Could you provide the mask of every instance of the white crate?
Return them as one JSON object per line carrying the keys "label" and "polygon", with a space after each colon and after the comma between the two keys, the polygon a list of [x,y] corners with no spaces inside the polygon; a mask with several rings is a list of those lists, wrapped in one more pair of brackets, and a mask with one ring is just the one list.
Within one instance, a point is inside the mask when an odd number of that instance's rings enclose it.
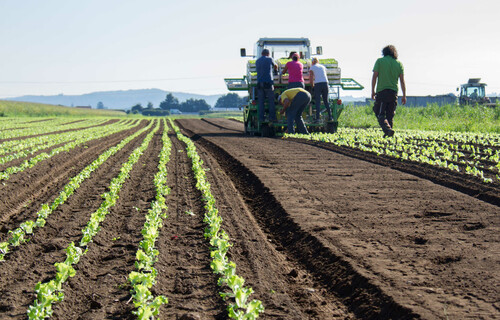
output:
{"label": "white crate", "polygon": [[332,68],[338,68],[338,63],[333,63],[335,64],[321,64],[326,67],[325,68],[329,69]]}
{"label": "white crate", "polygon": [[[247,77],[249,77],[247,78],[253,81],[257,81],[257,74],[253,75],[249,73],[248,73]],[[279,80],[279,76],[277,75],[273,75],[273,79],[275,82]]]}
{"label": "white crate", "polygon": [[341,78],[341,76],[339,75],[327,75],[327,77],[329,81],[332,80],[340,80]]}
{"label": "white crate", "polygon": [[225,79],[226,84],[228,89],[247,89],[248,87],[247,81],[244,79]]}
{"label": "white crate", "polygon": [[341,73],[341,72],[340,68],[336,68],[332,69],[327,69],[326,72],[327,75],[340,75]]}

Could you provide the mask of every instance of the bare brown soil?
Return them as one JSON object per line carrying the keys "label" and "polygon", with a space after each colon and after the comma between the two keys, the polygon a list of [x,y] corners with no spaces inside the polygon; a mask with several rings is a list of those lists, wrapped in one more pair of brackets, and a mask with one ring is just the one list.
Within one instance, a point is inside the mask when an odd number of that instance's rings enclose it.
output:
{"label": "bare brown soil", "polygon": [[[224,228],[231,238],[230,259],[237,264],[237,271],[255,291],[251,297],[262,301],[266,309],[261,319],[500,319],[499,284],[500,240],[498,190],[496,186],[486,186],[465,175],[455,175],[413,163],[402,165],[388,159],[320,143],[244,136],[241,123],[225,119],[197,120],[178,120],[184,133],[193,139],[203,160]],[[54,306],[54,319],[133,319],[127,275],[133,269],[145,215],[155,196],[153,177],[157,170],[162,131],[158,131],[133,170],[120,193],[120,198],[107,216],[87,253],[75,267],[77,274],[64,285],[65,299]],[[217,278],[210,270],[209,244],[203,236],[203,206],[183,143],[171,134],[172,148],[168,171],[168,184],[171,190],[167,198],[168,212],[156,246],[160,253],[156,266],[158,273],[154,293],[168,296],[169,303],[161,307],[161,319],[227,319],[226,303],[218,294]],[[144,133],[107,161],[62,205],[48,218],[46,227],[37,230],[28,243],[12,250],[0,264],[0,319],[25,319],[28,306],[33,303],[36,282],[50,280],[55,274],[54,263],[65,260],[64,250],[71,241],[77,242],[90,216],[102,203],[101,196],[130,154],[144,140]],[[5,240],[8,232],[27,219],[33,219],[41,204],[52,201],[66,182],[108,148],[120,142],[130,131],[90,143],[85,147],[61,154],[11,178],[0,186],[0,239]]]}

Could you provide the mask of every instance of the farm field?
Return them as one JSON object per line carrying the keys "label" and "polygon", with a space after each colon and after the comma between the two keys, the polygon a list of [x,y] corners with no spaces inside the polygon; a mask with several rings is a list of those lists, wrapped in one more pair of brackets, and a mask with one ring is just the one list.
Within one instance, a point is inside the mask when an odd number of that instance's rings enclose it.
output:
{"label": "farm field", "polygon": [[[395,150],[385,154],[372,136],[370,143],[344,144],[333,138],[312,139],[296,136],[278,139],[244,136],[241,122],[227,119],[177,119],[174,125],[163,119],[46,119],[0,120],[0,256],[0,319],[27,319],[28,310],[41,310],[54,319],[136,319],[139,315],[158,312],[161,319],[227,319],[232,315],[250,310],[265,319],[500,319],[498,264],[500,259],[500,185],[498,177],[498,135],[489,135],[487,140],[475,140],[473,151],[459,148],[464,156],[451,154],[446,166],[441,162],[418,161],[415,149]],[[54,293],[54,299],[43,308],[39,307],[47,300],[41,291]],[[468,169],[474,162],[482,174]],[[440,139],[450,144],[450,137]],[[403,151],[409,156],[401,161]]]}

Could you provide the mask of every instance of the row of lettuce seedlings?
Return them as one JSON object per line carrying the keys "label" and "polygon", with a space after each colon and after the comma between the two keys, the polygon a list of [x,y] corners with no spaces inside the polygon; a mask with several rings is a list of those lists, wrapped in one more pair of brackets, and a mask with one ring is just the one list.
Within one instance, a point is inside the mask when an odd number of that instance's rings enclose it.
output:
{"label": "row of lettuce seedlings", "polygon": [[29,307],[27,312],[29,319],[43,319],[48,318],[53,314],[52,306],[54,303],[62,301],[64,297],[62,286],[68,278],[74,276],[76,272],[73,267],[87,251],[87,246],[100,229],[100,223],[103,222],[111,207],[115,205],[122,187],[125,182],[129,177],[130,172],[148,146],[154,135],[159,129],[158,123],[156,126],[146,137],[140,146],[133,151],[129,157],[127,162],[122,165],[120,172],[111,182],[109,187],[109,191],[101,195],[104,200],[100,207],[92,214],[87,224],[82,231],[83,236],[78,246],[72,243],[66,248],[67,257],[64,262],[59,262],[55,264],[57,271],[55,278],[43,283],[39,282],[35,287],[36,298],[33,304]]}
{"label": "row of lettuce seedlings", "polygon": [[75,118],[57,118],[44,121],[43,118],[38,121],[29,123],[26,118],[8,118],[8,121],[3,122],[0,126],[0,139],[17,138],[23,136],[29,136],[45,134],[49,134],[58,131],[72,129],[79,129],[91,126],[101,125],[110,120],[111,119],[85,119],[81,121],[75,121]]}
{"label": "row of lettuce seedlings", "polygon": [[235,300],[228,305],[228,316],[233,319],[246,320],[252,320],[258,318],[259,314],[265,311],[262,302],[255,299],[249,302],[249,297],[253,292],[253,288],[244,286],[245,281],[244,278],[236,274],[236,264],[228,259],[227,253],[232,245],[229,241],[229,237],[225,231],[221,229],[222,219],[218,212],[216,205],[215,197],[211,194],[209,181],[208,182],[202,160],[198,154],[194,143],[187,137],[182,134],[170,118],[170,123],[177,135],[178,139],[185,143],[188,157],[192,160],[192,169],[195,175],[196,181],[196,188],[201,191],[205,210],[204,221],[207,225],[204,235],[209,241],[211,246],[210,253],[212,260],[210,265],[213,272],[219,275],[218,285],[222,287],[226,286],[232,291],[228,292],[219,292],[224,299],[230,298]]}
{"label": "row of lettuce seedlings", "polygon": [[[76,129],[84,130],[85,128],[81,129],[80,127],[64,126],[60,126],[58,131],[65,131],[67,132],[55,133],[42,133],[34,136],[30,135],[28,136],[24,135],[21,131],[14,129],[17,127],[13,127],[8,131],[12,131],[11,138],[15,138],[12,140],[8,140],[0,143],[0,155],[16,153],[21,151],[30,152],[30,148],[41,145],[44,145],[51,142],[55,139],[60,140],[62,136],[66,136],[71,134],[71,130],[78,130]],[[101,123],[88,123],[87,125],[95,126]],[[17,126],[21,126],[20,125],[16,123]],[[7,162],[4,159],[3,162]],[[7,130],[5,129],[0,129],[1,130]],[[123,120],[119,122],[123,122]]]}
{"label": "row of lettuce seedlings", "polygon": [[109,158],[127,145],[131,141],[143,133],[151,128],[152,124],[123,139],[119,144],[110,148],[103,153],[96,159],[68,182],[59,193],[58,197],[50,205],[47,203],[43,204],[37,214],[37,220],[28,220],[24,222],[17,228],[8,232],[8,238],[4,241],[0,243],[0,261],[4,261],[4,257],[9,253],[11,247],[16,247],[28,241],[27,235],[32,235],[36,229],[44,226],[49,215],[68,199],[80,186],[84,181],[90,177],[92,173],[96,170]]}
{"label": "row of lettuce seedlings", "polygon": [[129,274],[128,279],[132,287],[131,293],[135,309],[132,313],[136,315],[137,319],[144,320],[152,319],[159,314],[159,309],[162,304],[168,303],[168,299],[163,294],[154,298],[150,290],[155,283],[157,271],[153,266],[157,259],[159,252],[155,247],[155,243],[159,235],[159,232],[163,225],[163,221],[166,217],[167,206],[165,197],[170,193],[170,189],[167,184],[167,165],[170,160],[171,148],[171,142],[168,136],[168,130],[165,119],[163,120],[164,128],[162,139],[162,148],[159,155],[158,171],[154,177],[154,183],[156,191],[156,195],[146,216],[146,220],[143,228],[141,232],[143,236],[136,254],[136,259],[135,266],[138,271],[133,271]]}
{"label": "row of lettuce seedlings", "polygon": [[[177,127],[172,123],[179,139],[186,144],[187,154],[192,160],[198,188],[202,193],[206,211],[204,220],[208,225],[205,231],[205,237],[209,239],[211,246],[212,270],[220,276],[218,285],[230,287],[231,292],[220,292],[222,298],[233,298],[234,302],[228,306],[228,317],[235,319],[256,319],[260,313],[265,311],[260,300],[247,301],[253,289],[244,285],[244,279],[236,274],[236,265],[225,256],[231,246],[228,235],[220,228],[222,220],[215,206],[215,198],[211,195],[210,186],[207,181],[203,164],[192,141],[182,135]],[[154,179],[157,195],[146,217],[146,222],[142,231],[143,237],[136,255],[136,271],[131,272],[128,279],[132,286],[131,292],[136,310],[132,312],[140,319],[153,319],[159,312],[159,307],[169,301],[163,296],[153,297],[149,289],[154,285],[157,272],[153,265],[157,258],[158,252],[154,245],[162,225],[162,219],[166,218],[166,210],[165,197],[170,191],[166,183],[166,166],[170,157],[171,144],[165,129],[162,139],[163,145],[158,166],[159,170]],[[44,319],[52,316],[52,304],[64,299],[62,285],[70,277],[74,276],[76,272],[73,267],[87,251],[87,246],[100,228],[100,224],[104,219],[110,208],[116,204],[118,194],[134,164],[138,161],[142,153],[147,147],[158,127],[156,127],[130,156],[128,161],[123,165],[120,173],[110,184],[110,191],[102,195],[104,202],[98,210],[93,213],[86,227],[82,230],[83,236],[78,247],[72,242],[66,249],[66,260],[55,264],[57,272],[55,278],[45,283],[40,282],[35,286],[36,298],[28,310],[28,319]],[[10,238],[9,244],[17,239],[19,243],[25,242],[24,233],[28,233],[34,228],[43,226],[48,215],[71,195],[78,186],[82,177],[87,178],[90,173],[84,173],[85,169],[81,174],[73,178],[50,207],[46,204],[42,207],[35,222],[28,221],[11,233],[18,233],[22,236]],[[122,147],[145,130],[149,129],[150,125],[109,150],[116,153],[115,148]],[[111,155],[106,152],[93,163],[103,162]]]}
{"label": "row of lettuce seedlings", "polygon": [[123,126],[120,124],[115,124],[101,128],[96,128],[88,133],[83,135],[79,132],[74,133],[75,140],[72,141],[62,146],[53,149],[48,152],[43,152],[23,162],[19,165],[9,167],[3,171],[0,172],[0,180],[8,180],[12,174],[18,173],[33,167],[38,163],[58,154],[62,152],[67,152],[89,141],[102,138],[130,128],[127,126]]}
{"label": "row of lettuce seedlings", "polygon": [[[12,140],[0,145],[0,164],[4,164],[17,159],[25,158],[39,151],[50,148],[57,145],[64,144],[74,141],[76,138],[81,139],[83,136],[91,134],[96,135],[93,133],[102,131],[102,128],[91,127],[77,131],[71,131],[58,134],[43,135],[22,140]],[[126,129],[131,126],[124,126],[124,129]],[[121,122],[120,125],[124,125]]]}

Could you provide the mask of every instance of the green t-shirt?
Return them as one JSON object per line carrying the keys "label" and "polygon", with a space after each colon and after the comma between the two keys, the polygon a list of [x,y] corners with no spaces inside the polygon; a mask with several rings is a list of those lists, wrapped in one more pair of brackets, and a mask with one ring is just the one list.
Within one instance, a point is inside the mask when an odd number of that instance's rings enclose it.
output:
{"label": "green t-shirt", "polygon": [[377,93],[381,91],[386,89],[390,89],[398,92],[398,80],[400,75],[404,73],[404,69],[402,63],[390,56],[387,56],[377,59],[373,69],[374,72],[378,72],[378,77],[376,91]]}

